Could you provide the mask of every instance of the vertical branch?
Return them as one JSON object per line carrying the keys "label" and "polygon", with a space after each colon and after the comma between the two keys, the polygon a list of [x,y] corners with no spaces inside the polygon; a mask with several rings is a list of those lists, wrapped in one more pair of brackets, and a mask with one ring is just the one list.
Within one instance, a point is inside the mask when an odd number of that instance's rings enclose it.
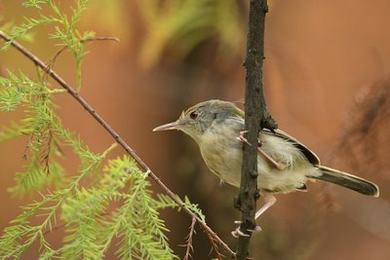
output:
{"label": "vertical branch", "polygon": [[263,85],[262,81],[263,75],[262,71],[264,55],[264,41],[265,19],[266,12],[268,11],[267,0],[250,0],[249,19],[249,30],[247,36],[247,44],[246,59],[244,65],[246,69],[245,108],[245,128],[247,131],[246,138],[251,145],[243,143],[243,159],[240,190],[238,198],[236,202],[236,206],[242,213],[240,230],[246,236],[240,236],[236,253],[236,259],[247,259],[249,254],[248,250],[251,236],[250,230],[254,230],[256,225],[254,217],[256,210],[256,201],[259,197],[259,192],[257,186],[257,178],[258,174],[257,163],[257,156],[258,134],[262,127],[272,129],[276,129],[276,124],[271,117],[267,110],[263,90]]}

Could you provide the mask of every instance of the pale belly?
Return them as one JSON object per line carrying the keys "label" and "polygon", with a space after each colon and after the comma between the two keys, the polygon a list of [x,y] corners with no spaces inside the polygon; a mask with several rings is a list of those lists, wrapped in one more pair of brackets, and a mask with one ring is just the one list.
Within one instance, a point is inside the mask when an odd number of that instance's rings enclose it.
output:
{"label": "pale belly", "polygon": [[[299,165],[287,165],[283,171],[276,168],[260,155],[258,157],[258,167],[259,171],[258,182],[258,187],[262,192],[281,193],[287,193],[303,187],[307,180],[307,176],[310,176],[319,174],[318,170],[308,162],[302,159],[301,154],[296,155],[293,153],[301,153],[294,147],[289,147],[292,149],[286,151],[292,153],[290,157],[296,156],[300,157]],[[227,144],[218,140],[209,140],[214,145],[202,145],[200,146],[203,159],[210,170],[219,177],[222,181],[239,188],[241,177],[242,155],[242,143],[234,138],[232,138],[230,144]],[[264,149],[272,151],[273,147],[268,147],[265,145]],[[276,153],[275,158],[278,158],[278,154]],[[290,143],[282,145],[291,145]]]}

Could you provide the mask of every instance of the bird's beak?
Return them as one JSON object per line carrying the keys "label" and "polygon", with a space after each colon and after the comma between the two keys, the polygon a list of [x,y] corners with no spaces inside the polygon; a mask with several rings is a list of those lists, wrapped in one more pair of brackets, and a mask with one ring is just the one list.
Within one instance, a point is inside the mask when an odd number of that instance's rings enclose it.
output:
{"label": "bird's beak", "polygon": [[177,130],[181,124],[177,121],[169,123],[168,123],[157,127],[153,129],[153,132],[164,131],[171,130],[175,130],[175,129]]}

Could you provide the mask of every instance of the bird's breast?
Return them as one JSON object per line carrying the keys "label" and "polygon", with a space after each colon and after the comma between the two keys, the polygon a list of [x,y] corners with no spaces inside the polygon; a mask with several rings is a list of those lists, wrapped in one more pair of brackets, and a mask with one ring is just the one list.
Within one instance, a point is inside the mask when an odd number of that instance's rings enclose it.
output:
{"label": "bird's breast", "polygon": [[200,144],[200,148],[203,159],[210,170],[218,176],[221,180],[234,186],[238,187],[240,182],[240,176],[242,161],[242,143],[237,138],[239,135],[239,131],[234,131],[231,129],[219,129],[205,133]]}

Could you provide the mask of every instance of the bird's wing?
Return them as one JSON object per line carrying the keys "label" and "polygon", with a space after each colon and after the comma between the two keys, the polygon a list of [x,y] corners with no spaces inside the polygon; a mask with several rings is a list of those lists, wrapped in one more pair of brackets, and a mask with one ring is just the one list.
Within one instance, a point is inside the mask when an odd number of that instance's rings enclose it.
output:
{"label": "bird's wing", "polygon": [[284,139],[288,141],[298,148],[307,159],[308,161],[314,165],[320,165],[320,160],[318,156],[312,151],[303,144],[293,137],[284,132],[284,131],[277,129],[273,132],[267,129],[262,129],[262,133],[269,135],[276,136]]}

